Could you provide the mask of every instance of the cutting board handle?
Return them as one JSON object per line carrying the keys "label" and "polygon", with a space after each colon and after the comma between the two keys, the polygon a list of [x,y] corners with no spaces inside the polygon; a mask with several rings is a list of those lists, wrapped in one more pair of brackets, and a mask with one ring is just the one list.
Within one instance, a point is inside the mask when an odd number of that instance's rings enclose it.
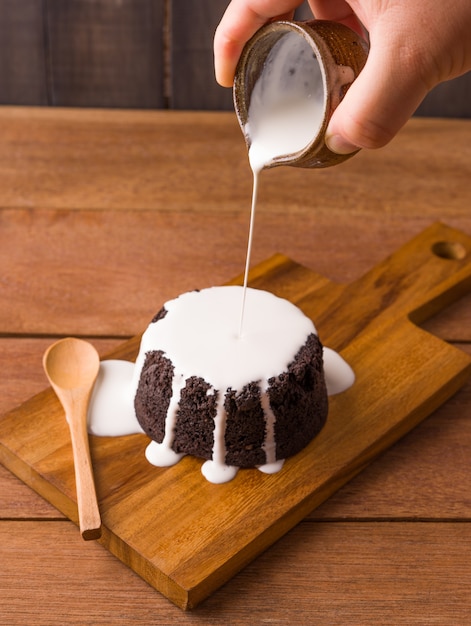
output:
{"label": "cutting board handle", "polygon": [[415,290],[415,294],[410,303],[408,313],[409,318],[417,324],[422,323],[433,315],[444,309],[452,303],[471,291],[471,237],[459,231],[438,223],[425,231],[423,241],[420,236],[415,240],[418,246],[424,246],[423,250],[426,258],[419,274]]}
{"label": "cutting board handle", "polygon": [[416,324],[421,323],[467,293],[471,291],[471,237],[441,223],[435,223],[406,244],[355,282],[339,287],[334,305],[330,304],[326,314],[330,319],[335,318],[336,330],[330,335],[335,349],[341,349],[357,335],[368,329],[407,318]]}
{"label": "cutting board handle", "polygon": [[460,231],[451,228],[441,223],[435,223],[409,242],[373,271],[378,274],[377,282],[387,279],[386,284],[389,284],[388,294],[391,300],[387,307],[390,313],[394,311],[400,316],[405,315],[418,324],[424,321],[467,293],[471,290],[471,237]]}

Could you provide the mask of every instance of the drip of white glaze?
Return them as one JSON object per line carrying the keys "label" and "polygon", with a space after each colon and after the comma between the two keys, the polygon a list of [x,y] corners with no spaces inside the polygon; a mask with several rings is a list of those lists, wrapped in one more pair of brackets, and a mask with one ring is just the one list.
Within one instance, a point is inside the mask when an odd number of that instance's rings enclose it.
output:
{"label": "drip of white glaze", "polygon": [[268,474],[273,474],[279,472],[282,468],[284,464],[285,459],[280,459],[282,460],[273,461],[275,462],[265,464],[257,467],[257,469],[263,473]]}
{"label": "drip of white glaze", "polygon": [[204,477],[210,482],[214,484],[222,484],[231,481],[237,474],[239,468],[232,466],[222,465],[211,460],[206,460],[201,467],[201,471]]}
{"label": "drip of white glaze", "polygon": [[238,471],[238,467],[226,465],[225,462],[226,452],[225,441],[226,415],[224,404],[225,397],[223,393],[219,393],[217,401],[216,416],[214,422],[214,429],[213,433],[214,441],[212,459],[207,461],[203,464],[201,469],[202,473],[208,481],[217,484],[221,484],[232,480],[236,475]]}
{"label": "drip of white glaze", "polygon": [[174,438],[176,421],[179,408],[181,391],[185,387],[186,381],[184,377],[181,373],[175,373],[172,380],[172,393],[170,403],[167,412],[165,423],[165,431],[164,438],[162,442],[163,447],[170,449],[173,444]]}
{"label": "drip of white glaze", "polygon": [[224,405],[225,397],[223,393],[219,393],[216,405],[216,415],[214,421],[214,426],[213,435],[214,441],[212,455],[212,459],[215,464],[221,465],[225,465],[226,450],[225,445],[226,415]]}
{"label": "drip of white glaze", "polygon": [[171,447],[163,443],[159,443],[155,441],[151,441],[146,448],[145,455],[150,464],[159,467],[169,467],[174,465],[183,458],[185,454],[174,452]]}

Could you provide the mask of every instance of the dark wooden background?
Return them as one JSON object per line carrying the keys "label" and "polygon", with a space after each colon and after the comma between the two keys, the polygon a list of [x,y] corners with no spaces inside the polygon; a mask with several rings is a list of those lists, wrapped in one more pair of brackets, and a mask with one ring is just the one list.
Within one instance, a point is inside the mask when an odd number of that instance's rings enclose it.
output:
{"label": "dark wooden background", "polygon": [[[212,39],[215,28],[229,0],[0,0],[0,104],[54,106],[232,110],[231,90],[220,88],[215,81],[213,71]],[[471,117],[471,72],[463,77],[440,85],[427,98],[418,110],[419,115],[453,117]],[[308,10],[303,6],[297,15],[301,19],[308,16]]]}

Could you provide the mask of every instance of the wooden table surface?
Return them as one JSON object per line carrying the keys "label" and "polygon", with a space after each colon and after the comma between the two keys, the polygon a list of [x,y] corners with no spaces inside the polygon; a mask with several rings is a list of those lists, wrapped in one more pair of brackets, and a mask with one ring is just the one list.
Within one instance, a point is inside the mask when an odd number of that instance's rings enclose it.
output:
{"label": "wooden table surface", "polygon": [[[45,348],[57,337],[71,335],[89,338],[103,354],[142,330],[165,300],[189,289],[225,283],[244,269],[252,181],[245,146],[233,113],[146,112],[2,108],[0,118],[0,414],[10,410],[47,386],[40,362]],[[438,411],[390,449],[193,612],[183,613],[95,542],[83,542],[75,525],[0,465],[0,624],[277,624],[356,625],[405,624],[463,625],[471,623],[471,381]],[[442,221],[471,235],[471,122],[413,119],[389,146],[377,152],[362,152],[347,163],[327,170],[274,169],[262,175],[253,257],[254,264],[278,251],[334,280],[349,283],[435,221]],[[426,329],[471,354],[471,294],[426,324]]]}

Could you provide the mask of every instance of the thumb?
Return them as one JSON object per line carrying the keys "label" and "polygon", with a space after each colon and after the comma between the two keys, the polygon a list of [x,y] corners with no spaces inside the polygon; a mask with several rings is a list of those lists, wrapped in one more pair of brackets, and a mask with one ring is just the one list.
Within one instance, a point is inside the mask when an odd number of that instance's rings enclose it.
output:
{"label": "thumb", "polygon": [[[418,65],[405,47],[400,47],[394,42],[382,39],[380,44],[375,46],[373,40],[368,58],[364,67],[333,114],[326,132],[326,143],[332,151],[341,154],[348,154],[360,148],[378,148],[387,144],[409,119],[428,92],[425,82],[421,80]],[[404,53],[401,59],[401,49]]]}

